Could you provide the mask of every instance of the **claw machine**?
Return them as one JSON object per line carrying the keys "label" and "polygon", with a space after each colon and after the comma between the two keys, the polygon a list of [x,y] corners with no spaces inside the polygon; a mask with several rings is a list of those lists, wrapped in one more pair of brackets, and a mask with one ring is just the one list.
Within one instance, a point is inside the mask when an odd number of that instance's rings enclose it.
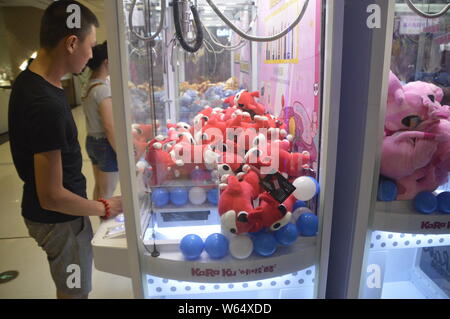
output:
{"label": "claw machine", "polygon": [[124,203],[124,215],[102,223],[93,240],[95,268],[132,278],[136,298],[219,298],[315,298],[324,296],[331,218],[337,135],[339,87],[342,9],[340,5],[317,0],[296,1],[202,0],[195,1],[115,0],[106,2],[109,34],[108,44],[121,185]]}
{"label": "claw machine", "polygon": [[344,71],[342,79],[343,86],[341,104],[347,116],[345,120],[341,115],[339,144],[340,149],[337,164],[340,168],[337,174],[334,213],[340,212],[340,218],[333,220],[333,226],[329,273],[327,296],[331,298],[380,298],[395,299],[428,298],[437,299],[450,297],[450,224],[448,172],[449,136],[448,124],[450,119],[448,81],[450,5],[445,1],[405,1],[377,1],[380,22],[379,28],[368,29],[360,18],[372,1],[362,1],[348,6],[348,22],[344,29],[349,30],[347,42],[352,43],[354,52],[344,52],[343,70],[353,67],[357,72]]}

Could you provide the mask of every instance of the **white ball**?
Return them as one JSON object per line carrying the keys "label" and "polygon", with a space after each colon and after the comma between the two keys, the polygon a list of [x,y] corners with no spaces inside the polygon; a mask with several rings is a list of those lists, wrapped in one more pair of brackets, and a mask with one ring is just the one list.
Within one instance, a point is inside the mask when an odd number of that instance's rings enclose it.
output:
{"label": "white ball", "polygon": [[206,192],[203,188],[198,187],[194,187],[190,189],[189,194],[189,199],[192,204],[196,205],[200,205],[202,204],[206,201],[207,197]]}
{"label": "white ball", "polygon": [[303,176],[296,179],[293,184],[296,189],[293,194],[298,200],[307,201],[311,200],[316,194],[317,192],[317,185],[314,179],[310,177],[304,176]]}
{"label": "white ball", "polygon": [[137,162],[136,167],[136,168],[139,173],[143,173],[146,168],[148,167],[148,163],[145,161],[140,160],[140,161]]}
{"label": "white ball", "polygon": [[229,246],[230,252],[230,253],[234,258],[239,259],[245,259],[249,257],[252,253],[253,251],[253,243],[251,239],[247,236],[246,235],[242,235],[240,236],[236,236],[230,240]]}

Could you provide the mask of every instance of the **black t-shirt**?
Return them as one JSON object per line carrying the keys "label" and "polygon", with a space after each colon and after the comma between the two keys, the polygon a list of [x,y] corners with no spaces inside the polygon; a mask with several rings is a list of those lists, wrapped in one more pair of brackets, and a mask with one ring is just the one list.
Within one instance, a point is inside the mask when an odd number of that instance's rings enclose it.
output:
{"label": "black t-shirt", "polygon": [[68,190],[86,199],[86,180],[81,171],[82,167],[82,158],[80,146],[78,140],[78,132],[64,91],[51,84],[37,74],[27,69],[19,75],[13,85],[9,105],[9,129],[10,145],[14,163],[18,173],[24,184],[22,203],[22,216],[32,221],[44,223],[60,223],[74,220],[80,217],[45,210],[40,206],[36,189],[34,169],[34,154],[57,150],[61,150],[63,174],[63,186]]}

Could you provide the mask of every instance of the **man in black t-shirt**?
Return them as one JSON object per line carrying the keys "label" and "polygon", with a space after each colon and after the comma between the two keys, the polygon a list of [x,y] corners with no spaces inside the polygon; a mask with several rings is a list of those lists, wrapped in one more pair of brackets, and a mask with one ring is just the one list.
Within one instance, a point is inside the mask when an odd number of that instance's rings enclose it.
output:
{"label": "man in black t-shirt", "polygon": [[86,200],[86,180],[81,172],[82,160],[77,129],[66,97],[62,88],[61,79],[66,73],[80,73],[92,56],[92,48],[96,42],[96,28],[99,22],[91,11],[76,1],[62,0],[53,3],[45,11],[41,22],[40,39],[40,49],[36,58],[27,69],[19,75],[13,85],[9,107],[9,130],[11,150],[15,167],[24,184],[22,203],[22,214],[30,234],[47,254],[52,277],[56,286],[58,298],[86,298],[91,290],[92,260],[92,229],[88,216],[105,216],[114,217],[121,212],[121,197],[97,201]]}

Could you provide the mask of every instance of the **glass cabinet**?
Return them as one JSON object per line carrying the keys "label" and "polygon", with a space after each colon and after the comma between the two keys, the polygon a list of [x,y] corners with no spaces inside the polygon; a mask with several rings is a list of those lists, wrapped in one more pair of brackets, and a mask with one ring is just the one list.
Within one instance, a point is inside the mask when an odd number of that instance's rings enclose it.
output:
{"label": "glass cabinet", "polygon": [[124,215],[102,223],[93,241],[95,266],[100,270],[131,277],[136,298],[157,298],[288,298],[315,298],[324,296],[334,182],[338,116],[335,95],[339,93],[339,73],[334,77],[332,70],[339,70],[339,38],[334,35],[340,17],[330,2],[315,0],[284,0],[264,1],[230,0],[223,1],[201,0],[195,1],[115,0],[106,2],[109,34],[108,40],[121,187],[124,200]]}

